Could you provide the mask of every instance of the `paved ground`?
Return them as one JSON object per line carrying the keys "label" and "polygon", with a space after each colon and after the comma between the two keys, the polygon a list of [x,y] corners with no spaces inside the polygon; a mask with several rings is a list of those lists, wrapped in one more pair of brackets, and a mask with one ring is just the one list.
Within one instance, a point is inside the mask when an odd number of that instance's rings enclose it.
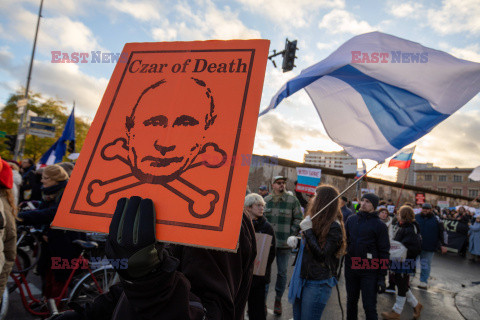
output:
{"label": "paved ground", "polygon": [[[438,254],[433,258],[430,286],[429,290],[424,290],[416,288],[419,282],[418,275],[412,280],[412,291],[417,298],[424,306],[421,319],[480,319],[480,286],[471,284],[480,280],[480,263],[471,263],[467,259],[459,257],[453,253],[448,253],[443,256]],[[275,261],[272,272],[272,283],[267,300],[268,314],[267,320],[293,319],[292,308],[287,299],[287,291],[283,298],[284,313],[280,316],[275,316],[273,312],[274,296],[274,281],[276,277]],[[336,289],[334,289],[323,315],[322,319],[341,319],[342,317]],[[377,309],[380,317],[381,312],[390,310],[395,301],[395,295],[381,294],[378,298]],[[341,300],[346,319],[346,294],[343,276],[339,284]],[[413,310],[406,305],[400,319],[413,319]],[[365,319],[360,299],[359,306],[359,319]],[[289,279],[291,274],[293,268],[289,268]]]}
{"label": "paved ground", "polygon": [[[436,255],[433,260],[432,271],[430,283],[431,287],[427,291],[415,288],[418,283],[418,276],[412,280],[412,290],[416,297],[424,306],[421,319],[480,319],[480,272],[480,263],[473,263],[452,253],[448,253],[444,255]],[[16,320],[27,319],[39,319],[30,315],[23,308],[18,292],[14,292],[10,297],[9,312],[6,319]],[[293,319],[292,308],[287,299],[287,291],[283,298],[284,314],[279,317],[273,315],[274,281],[267,299],[268,314],[267,320]],[[342,319],[336,290],[334,290],[323,315],[323,319]],[[395,300],[394,295],[384,294],[378,296],[377,309],[379,313],[391,309]],[[345,286],[343,276],[338,286],[340,290],[341,300],[345,314],[346,302]],[[28,280],[33,282],[33,288],[35,293],[39,294],[40,281],[37,276],[31,275]],[[401,319],[412,319],[413,312],[411,308],[405,307]],[[359,319],[365,319],[362,306],[359,302]],[[276,268],[274,262],[272,273],[272,280],[276,279]],[[289,266],[289,279],[293,269]]]}

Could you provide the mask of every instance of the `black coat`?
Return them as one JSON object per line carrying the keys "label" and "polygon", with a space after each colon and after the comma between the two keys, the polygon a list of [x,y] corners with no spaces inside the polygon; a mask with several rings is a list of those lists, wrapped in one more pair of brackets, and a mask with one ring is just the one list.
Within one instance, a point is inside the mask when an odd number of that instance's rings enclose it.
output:
{"label": "black coat", "polygon": [[[346,268],[351,269],[352,263],[352,257],[364,259],[384,259],[388,262],[389,256],[390,244],[387,227],[379,218],[377,212],[371,212],[369,213],[360,211],[356,214],[351,216],[347,221],[345,226],[347,238],[347,254],[345,260],[345,264]],[[382,268],[380,263],[379,269],[352,270],[361,273],[377,273],[383,276],[387,275],[387,269]]]}
{"label": "black coat", "polygon": [[312,229],[309,229],[304,232],[306,243],[303,253],[300,276],[302,279],[313,280],[323,280],[328,279],[335,275],[336,270],[338,266],[339,260],[334,256],[340,247],[342,242],[342,232],[340,224],[337,221],[331,224],[329,232],[328,232],[325,244],[320,244]]}
{"label": "black coat", "polygon": [[254,281],[263,281],[266,283],[270,283],[271,271],[271,266],[275,258],[276,254],[276,242],[274,230],[270,224],[264,216],[262,216],[256,220],[252,220],[255,232],[255,233],[259,233],[271,235],[273,237],[272,240],[266,268],[265,276],[253,276]]}
{"label": "black coat", "polygon": [[[42,192],[46,195],[57,195],[48,201],[42,201],[40,205],[39,209],[20,213],[19,216],[22,220],[22,224],[37,226],[44,226],[44,233],[48,238],[48,242],[42,245],[42,250],[40,259],[38,263],[38,270],[40,274],[45,275],[47,270],[51,268],[51,258],[54,257],[70,260],[79,256],[81,249],[75,246],[72,242],[78,239],[85,239],[85,233],[55,229],[51,229],[49,226],[52,222],[54,218],[66,185],[68,181],[64,181],[54,186],[46,188],[42,188]],[[71,273],[71,270],[58,269],[54,269],[53,272],[57,281],[65,281]]]}
{"label": "black coat", "polygon": [[[42,200],[41,186],[42,187],[40,175],[37,175],[34,166],[31,166],[22,176],[22,183],[20,187],[19,194],[19,202],[30,200]],[[27,199],[25,199],[25,191],[30,192],[30,197]]]}
{"label": "black coat", "polygon": [[421,250],[421,242],[418,241],[420,235],[420,228],[417,222],[415,221],[412,223],[401,223],[398,225],[398,229],[395,235],[394,240],[402,243],[407,249],[407,259],[415,259],[418,255]]}
{"label": "black coat", "polygon": [[106,319],[121,320],[146,319],[150,320],[179,319],[193,319],[238,320],[243,319],[245,307],[249,292],[253,269],[253,264],[256,254],[256,244],[253,226],[250,219],[244,214],[240,232],[238,249],[236,253],[183,246],[174,246],[169,254],[164,248],[162,263],[154,273],[143,278],[129,281],[122,278],[121,285],[113,286],[109,292],[96,298],[93,304],[87,305],[85,317],[76,319],[102,320]]}

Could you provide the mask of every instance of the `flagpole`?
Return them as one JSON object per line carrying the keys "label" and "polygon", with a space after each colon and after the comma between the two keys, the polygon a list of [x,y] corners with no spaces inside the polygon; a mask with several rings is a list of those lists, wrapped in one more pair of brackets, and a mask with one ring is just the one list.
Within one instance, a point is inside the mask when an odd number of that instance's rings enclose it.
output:
{"label": "flagpole", "polygon": [[321,209],[311,217],[311,221],[312,220],[319,214],[324,211],[327,207],[333,203],[346,192],[352,187],[356,184],[364,177],[379,165],[379,163],[376,164],[376,165],[358,179],[357,179],[344,190],[336,197],[331,201],[324,207]]}
{"label": "flagpole", "polygon": [[409,175],[409,171],[411,167],[410,165],[407,170],[407,172],[405,176],[404,181],[402,185],[402,187],[400,191],[400,193],[397,199],[397,201],[395,207],[396,208],[397,208],[402,194],[403,192],[404,187],[408,176]]}

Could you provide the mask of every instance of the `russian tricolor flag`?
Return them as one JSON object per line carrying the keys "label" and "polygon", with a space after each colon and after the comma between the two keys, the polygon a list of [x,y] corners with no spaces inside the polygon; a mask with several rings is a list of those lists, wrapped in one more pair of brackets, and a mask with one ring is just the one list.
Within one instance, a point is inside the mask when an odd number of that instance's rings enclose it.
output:
{"label": "russian tricolor flag", "polygon": [[345,43],[324,60],[302,71],[300,75],[288,81],[276,94],[261,115],[276,107],[283,99],[304,88],[310,97],[330,138],[345,149],[355,159],[370,159],[381,162],[426,134],[473,98],[480,90],[480,64],[456,58],[444,52],[425,47],[417,43],[379,32],[373,32],[354,37]]}
{"label": "russian tricolor flag", "polygon": [[408,148],[401,151],[401,152],[391,159],[388,166],[391,167],[396,167],[402,169],[406,169],[410,167],[413,155],[415,149],[415,145],[414,147]]}

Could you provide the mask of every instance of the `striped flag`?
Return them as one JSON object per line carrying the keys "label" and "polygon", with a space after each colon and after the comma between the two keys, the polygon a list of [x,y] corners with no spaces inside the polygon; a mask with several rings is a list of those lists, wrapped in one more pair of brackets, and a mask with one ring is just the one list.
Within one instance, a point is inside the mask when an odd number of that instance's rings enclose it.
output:
{"label": "striped flag", "polygon": [[357,163],[357,169],[355,179],[359,179],[360,178],[364,175],[365,175],[367,171],[366,170],[366,165],[364,161],[362,159],[361,161],[362,166],[358,166],[358,160]]}
{"label": "striped flag", "polygon": [[381,162],[426,134],[474,97],[480,90],[480,64],[456,58],[444,52],[438,51],[404,39],[378,32],[373,32],[354,37],[345,43],[324,60],[302,71],[300,75],[288,81],[273,97],[270,104],[260,115],[264,114],[275,107],[285,98],[304,88],[307,92],[316,108],[326,130],[331,139],[340,145],[355,159],[370,159]]}
{"label": "striped flag", "polygon": [[410,167],[415,147],[416,146],[412,146],[414,147],[407,148],[398,153],[398,154],[389,161],[389,167],[396,167],[402,169],[406,169]]}

